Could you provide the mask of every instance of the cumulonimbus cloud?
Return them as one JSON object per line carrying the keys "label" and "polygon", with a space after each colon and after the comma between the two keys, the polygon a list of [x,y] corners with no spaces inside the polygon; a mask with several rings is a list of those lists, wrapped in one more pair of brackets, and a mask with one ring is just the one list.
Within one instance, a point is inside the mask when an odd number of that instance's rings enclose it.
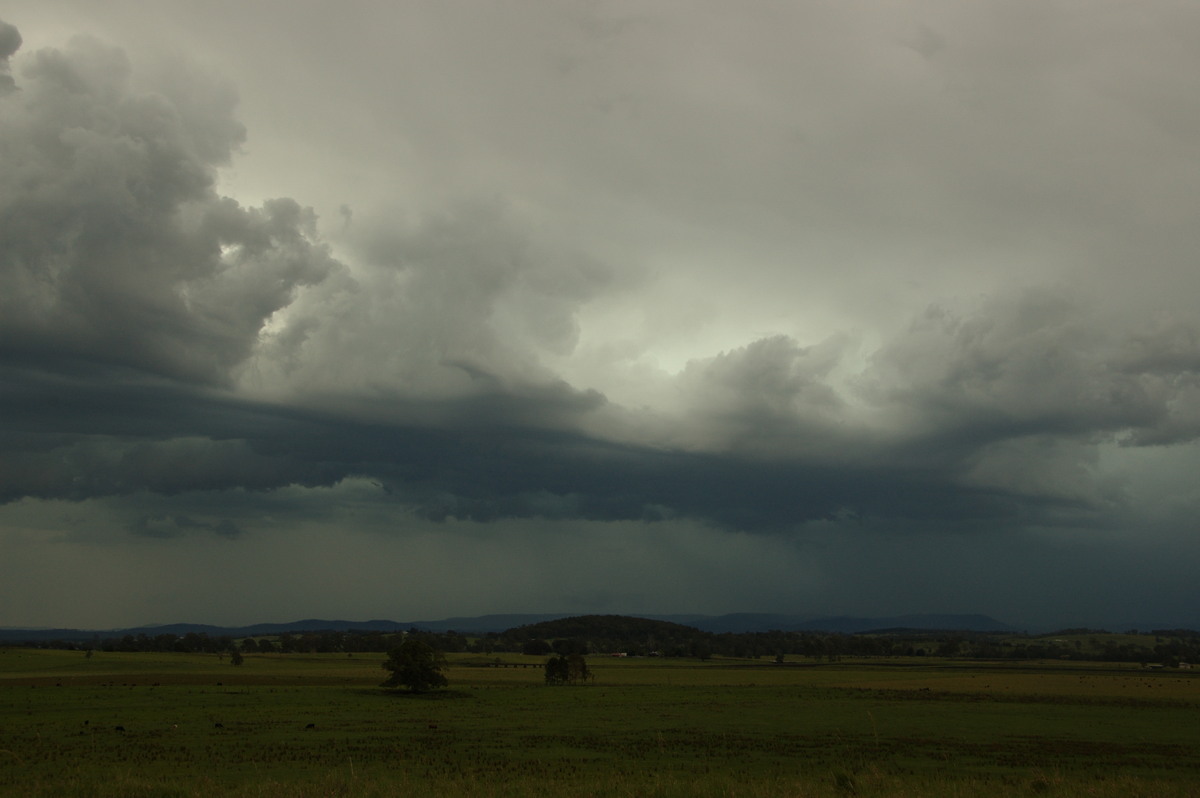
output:
{"label": "cumulonimbus cloud", "polygon": [[[214,191],[216,172],[241,142],[245,132],[233,115],[236,97],[225,84],[191,75],[156,92],[133,90],[125,54],[91,39],[79,38],[63,50],[43,49],[26,60],[17,89],[0,96],[0,280],[0,336],[6,356],[53,368],[78,361],[201,383],[227,383],[232,368],[246,358],[271,315],[290,303],[299,289],[319,282],[339,266],[316,240],[312,215],[291,200],[274,200],[259,208],[244,208]],[[9,50],[14,33],[2,36]]]}
{"label": "cumulonimbus cloud", "polygon": [[[218,193],[218,173],[247,135],[236,118],[236,95],[226,83],[187,69],[167,73],[154,92],[140,87],[123,52],[91,39],[25,57],[16,79],[0,70],[0,360],[6,380],[0,388],[0,499],[273,490],[289,485],[318,486],[361,477],[379,482],[378,501],[404,505],[429,518],[579,517],[604,520],[688,517],[738,529],[784,529],[819,518],[952,519],[1053,518],[1121,497],[1094,474],[1096,446],[1185,443],[1200,435],[1200,338],[1195,318],[1146,319],[1102,312],[1076,290],[1036,287],[996,295],[972,309],[939,302],[861,362],[852,337],[838,333],[813,343],[773,333],[654,376],[659,405],[620,407],[597,385],[569,383],[549,364],[571,356],[580,337],[579,308],[630,281],[620,268],[549,241],[502,202],[463,201],[419,220],[393,219],[382,211],[347,213],[339,257],[322,241],[314,214],[292,198],[246,207]],[[175,534],[202,528],[222,535],[240,527],[159,512],[139,528],[143,534]],[[0,60],[16,54],[20,36],[0,26]]]}

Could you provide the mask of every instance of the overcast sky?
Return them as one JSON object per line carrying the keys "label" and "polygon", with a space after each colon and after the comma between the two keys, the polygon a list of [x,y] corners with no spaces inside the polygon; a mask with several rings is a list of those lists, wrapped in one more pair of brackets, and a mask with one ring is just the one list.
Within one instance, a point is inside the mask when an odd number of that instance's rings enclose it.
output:
{"label": "overcast sky", "polygon": [[7,1],[0,31],[0,625],[102,628],[185,621],[228,624],[322,618],[415,620],[503,612],[897,614],[979,612],[1022,626],[1200,621],[1200,6],[1188,1],[645,2]]}

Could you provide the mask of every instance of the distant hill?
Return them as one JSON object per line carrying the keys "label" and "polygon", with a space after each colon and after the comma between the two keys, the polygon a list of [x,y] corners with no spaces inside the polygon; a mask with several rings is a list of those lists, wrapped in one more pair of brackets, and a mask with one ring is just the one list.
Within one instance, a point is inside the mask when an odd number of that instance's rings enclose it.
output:
{"label": "distant hill", "polygon": [[694,634],[699,628],[668,621],[632,616],[610,615],[587,615],[544,621],[507,630],[506,634],[523,636],[534,639],[588,637],[600,634],[609,637],[626,639],[647,638],[672,638],[677,636]]}
{"label": "distant hill", "polygon": [[638,616],[596,615],[574,616],[544,621],[507,630],[506,634],[523,633],[537,639],[584,637],[603,631],[607,636],[631,638],[643,635],[669,637],[684,630],[714,633],[735,633],[782,631],[791,632],[822,632],[848,634],[897,631],[951,631],[1005,633],[1015,631],[1011,627],[985,615],[913,615],[878,618],[841,617],[812,619],[778,614],[733,614],[724,616]]}
{"label": "distant hill", "polygon": [[965,631],[1002,633],[1016,631],[1012,627],[986,615],[925,614],[875,618],[851,617],[844,616],[814,619],[772,627],[784,631],[823,631],[850,634],[891,630]]}
{"label": "distant hill", "polygon": [[478,634],[503,631],[518,626],[564,617],[567,613],[553,614],[501,614],[472,617],[457,617],[434,621],[411,621],[401,622],[389,620],[356,621],[315,619],[278,623],[262,623],[245,626],[222,626],[185,623],[99,630],[15,628],[0,628],[0,643],[64,641],[81,642],[132,635],[154,636],[164,634],[183,636],[191,633],[217,637],[238,638],[320,631],[397,632],[415,628],[423,631],[442,632],[452,630],[466,634]]}
{"label": "distant hill", "polygon": [[[797,615],[740,613],[717,616],[701,615],[666,615],[608,616],[549,613],[545,614],[497,614],[467,617],[453,617],[435,621],[399,621],[383,620],[359,621],[312,619],[280,623],[262,623],[246,626],[228,627],[199,624],[177,624],[106,630],[56,629],[0,629],[0,643],[63,641],[87,642],[95,639],[143,634],[151,636],[162,634],[185,635],[191,633],[238,638],[315,631],[364,631],[395,632],[413,628],[434,632],[456,631],[465,634],[502,633],[522,627],[533,636],[549,638],[580,636],[568,631],[539,632],[532,628],[539,624],[582,618],[623,618],[626,625],[644,621],[646,626],[628,627],[632,634],[657,633],[663,637],[671,637],[670,626],[688,627],[711,633],[731,633],[781,631],[822,632],[850,634],[887,630],[946,630],[1002,633],[1015,631],[1013,627],[985,615],[909,615],[879,618],[847,617],[815,618]],[[656,622],[669,625],[656,627]]]}
{"label": "distant hill", "polygon": [[579,650],[601,653],[625,652],[636,655],[651,655],[664,654],[671,656],[699,655],[703,651],[711,651],[712,633],[674,622],[641,617],[613,615],[586,615],[545,621],[508,630],[499,634],[497,642],[500,646],[532,654],[546,653],[555,645],[547,641],[572,641],[558,651]]}
{"label": "distant hill", "polygon": [[718,633],[735,633],[780,631],[823,632],[849,634],[889,630],[911,630],[991,632],[995,633],[1016,632],[1015,628],[988,616],[977,614],[930,614],[897,616],[876,618],[843,616],[831,617],[817,617],[781,614],[737,613],[719,616],[681,615],[646,616],[692,626],[703,631]]}
{"label": "distant hill", "polygon": [[567,617],[571,615],[570,613],[549,613],[547,614],[495,614],[471,617],[454,617],[438,621],[427,621],[415,622],[403,628],[413,627],[429,631],[443,632],[453,630],[462,633],[475,633],[502,632],[520,626]]}

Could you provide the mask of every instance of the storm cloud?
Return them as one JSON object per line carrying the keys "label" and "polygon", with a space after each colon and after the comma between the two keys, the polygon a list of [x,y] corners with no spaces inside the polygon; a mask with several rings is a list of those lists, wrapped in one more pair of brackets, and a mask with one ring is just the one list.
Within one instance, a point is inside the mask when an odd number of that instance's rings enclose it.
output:
{"label": "storm cloud", "polygon": [[335,266],[324,249],[311,241],[314,219],[294,202],[279,199],[249,210],[215,192],[216,167],[226,164],[245,132],[232,114],[236,96],[226,84],[189,74],[155,92],[131,90],[129,63],[123,52],[92,39],[77,38],[64,50],[45,49],[34,54],[23,71],[19,89],[4,97],[3,133],[4,155],[0,184],[0,269],[5,284],[0,331],[10,358],[33,360],[45,367],[78,361],[175,379],[214,383],[228,380],[230,368],[245,359],[270,315],[288,305],[298,287],[321,281]]}
{"label": "storm cloud", "polygon": [[[218,562],[236,548],[265,563],[282,546],[386,552],[445,574],[441,593],[371,587],[369,602],[346,599],[349,581],[334,579],[309,614],[560,610],[862,612],[969,611],[1043,619],[1113,618],[1118,599],[1034,609],[1023,589],[983,575],[988,560],[1095,592],[1114,557],[1161,565],[1197,559],[1193,520],[1200,496],[1184,477],[1200,461],[1200,273],[1194,267],[1198,108],[1194,58],[1181,43],[1200,17],[1182,8],[1086,14],[1064,5],[1017,2],[951,9],[919,2],[881,15],[856,2],[829,8],[651,4],[635,14],[615,3],[503,8],[333,8],[256,3],[233,32],[217,11],[166,2],[149,22],[120,2],[105,19],[76,3],[78,30],[20,2],[0,31],[0,515],[12,562],[36,563],[39,546],[59,546],[59,568],[83,567],[74,547],[104,548],[111,573],[130,563]],[[451,561],[516,563],[519,550],[531,569],[578,568],[574,588],[548,578],[503,606],[489,605]],[[1145,573],[1129,589],[1130,614],[1173,615],[1173,602],[1146,598]],[[88,616],[95,623],[139,623],[136,594]],[[191,583],[164,605],[192,618],[212,595]],[[612,579],[622,567],[664,576],[662,589]],[[52,619],[0,614],[0,623],[72,623],[65,603]],[[519,569],[487,578],[493,596],[517,589]],[[726,582],[717,599],[702,595],[704,579]],[[615,541],[589,568],[596,540]],[[923,579],[887,574],[896,561]],[[1091,565],[1072,573],[1067,550]],[[263,621],[253,606],[228,616]],[[282,35],[248,43],[269,25]]]}

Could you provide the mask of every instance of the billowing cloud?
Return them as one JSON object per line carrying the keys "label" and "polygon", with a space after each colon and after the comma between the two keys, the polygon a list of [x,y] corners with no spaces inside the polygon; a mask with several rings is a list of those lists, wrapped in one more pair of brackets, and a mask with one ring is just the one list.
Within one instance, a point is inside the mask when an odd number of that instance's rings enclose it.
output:
{"label": "billowing cloud", "polygon": [[1127,444],[1191,440],[1197,433],[1189,399],[1200,377],[1195,320],[1130,318],[1105,312],[1089,302],[1088,292],[1072,292],[1058,287],[1025,291],[992,298],[968,315],[934,306],[873,356],[873,363],[861,383],[870,400],[891,408],[917,439],[939,437],[971,448],[1001,440],[1043,435],[1085,439],[1116,438]]}
{"label": "billowing cloud", "polygon": [[[387,485],[389,498],[433,518],[574,517],[609,519],[686,517],[733,527],[778,529],[835,516],[991,518],[1113,498],[1088,487],[1088,445],[1106,439],[1138,444],[1194,437],[1190,392],[1195,391],[1196,332],[1185,319],[1148,325],[1109,317],[1069,289],[1022,288],[961,311],[935,305],[855,369],[856,343],[843,333],[811,346],[778,334],[688,364],[678,374],[652,373],[658,404],[641,408],[614,406],[595,386],[572,386],[552,370],[579,345],[581,308],[630,279],[619,270],[537,234],[504,204],[469,202],[412,222],[374,213],[344,218],[345,267],[321,240],[314,214],[288,198],[247,209],[216,191],[217,170],[245,140],[228,84],[179,67],[157,92],[136,92],[125,54],[91,39],[77,39],[66,49],[37,51],[23,70],[21,90],[5,96],[3,215],[6,347],[15,379],[7,393],[9,416],[30,430],[77,418],[76,434],[14,436],[5,453],[6,496],[60,498],[335,484],[360,475]],[[46,411],[48,397],[66,391],[80,398]],[[185,388],[179,381],[224,387],[225,395]],[[1044,470],[1059,477],[1029,481]]]}
{"label": "billowing cloud", "polygon": [[303,393],[391,397],[401,401],[529,392],[531,400],[557,393],[571,403],[560,378],[542,364],[542,356],[569,356],[578,338],[577,308],[614,280],[611,269],[582,254],[549,245],[524,230],[517,218],[498,203],[470,202],[411,224],[403,218],[356,218],[348,242],[357,268],[299,297],[262,338],[253,358],[241,374],[245,389],[273,395]]}
{"label": "billowing cloud", "polygon": [[[648,558],[630,571],[698,597],[703,579],[724,580],[723,601],[795,600],[838,611],[941,610],[971,597],[970,578],[935,584],[939,570],[964,569],[996,608],[1030,606],[985,571],[986,562],[1068,564],[1075,544],[1098,574],[1118,555],[1162,568],[1168,545],[1200,553],[1188,526],[1200,499],[1179,475],[1195,467],[1200,426],[1200,321],[1195,253],[1196,57],[1181,43],[1200,18],[1181,9],[1134,14],[1115,2],[1084,37],[1067,9],[1028,1],[952,8],[917,2],[909,15],[852,2],[821,8],[701,3],[686,14],[654,2],[632,13],[615,3],[529,8],[390,7],[345,13],[320,6],[251,5],[235,31],[218,12],[171,1],[150,21],[118,0],[104,16],[79,3],[78,16],[105,38],[75,38],[31,4],[21,30],[0,23],[0,522],[12,527],[11,561],[33,562],[44,542],[122,553],[132,562],[178,563],[176,551],[218,565],[242,550],[264,563],[290,540],[368,553],[375,541],[421,580],[421,561],[444,573],[457,550],[477,569],[544,551],[547,568],[590,562],[589,541],[606,541],[576,590],[547,575],[520,609],[547,609],[558,596],[625,610],[660,610],[669,593],[599,572]],[[861,571],[878,583],[857,592],[834,587]],[[747,574],[722,574],[723,546]],[[921,581],[887,576],[898,561]],[[316,570],[319,557],[296,554],[297,567]],[[513,583],[490,573],[490,592]]]}
{"label": "billowing cloud", "polygon": [[245,132],[233,117],[235,97],[226,84],[189,75],[152,93],[130,88],[130,65],[123,52],[93,40],[80,37],[63,50],[46,49],[33,54],[22,71],[19,90],[5,94],[0,119],[0,276],[6,288],[0,300],[0,335],[9,358],[60,368],[76,363],[207,383],[227,383],[232,368],[248,357],[265,323],[303,287],[319,282],[338,267],[325,248],[314,242],[313,216],[291,200],[275,200],[258,209],[245,209],[214,191],[216,172],[241,142]]}
{"label": "billowing cloud", "polygon": [[1093,379],[1122,381],[1125,376],[1111,371],[1104,363],[1107,333],[1098,323],[1087,324],[1069,297],[1030,292],[1026,296],[1001,298],[968,317],[934,306],[875,355],[864,389],[871,399],[907,412],[915,434],[936,430],[967,435],[976,427],[982,436],[1083,432],[1128,424],[1130,410],[1112,390],[1094,393]]}
{"label": "billowing cloud", "polygon": [[15,89],[15,83],[10,75],[9,59],[21,46],[22,40],[17,28],[0,20],[0,94],[7,94]]}

